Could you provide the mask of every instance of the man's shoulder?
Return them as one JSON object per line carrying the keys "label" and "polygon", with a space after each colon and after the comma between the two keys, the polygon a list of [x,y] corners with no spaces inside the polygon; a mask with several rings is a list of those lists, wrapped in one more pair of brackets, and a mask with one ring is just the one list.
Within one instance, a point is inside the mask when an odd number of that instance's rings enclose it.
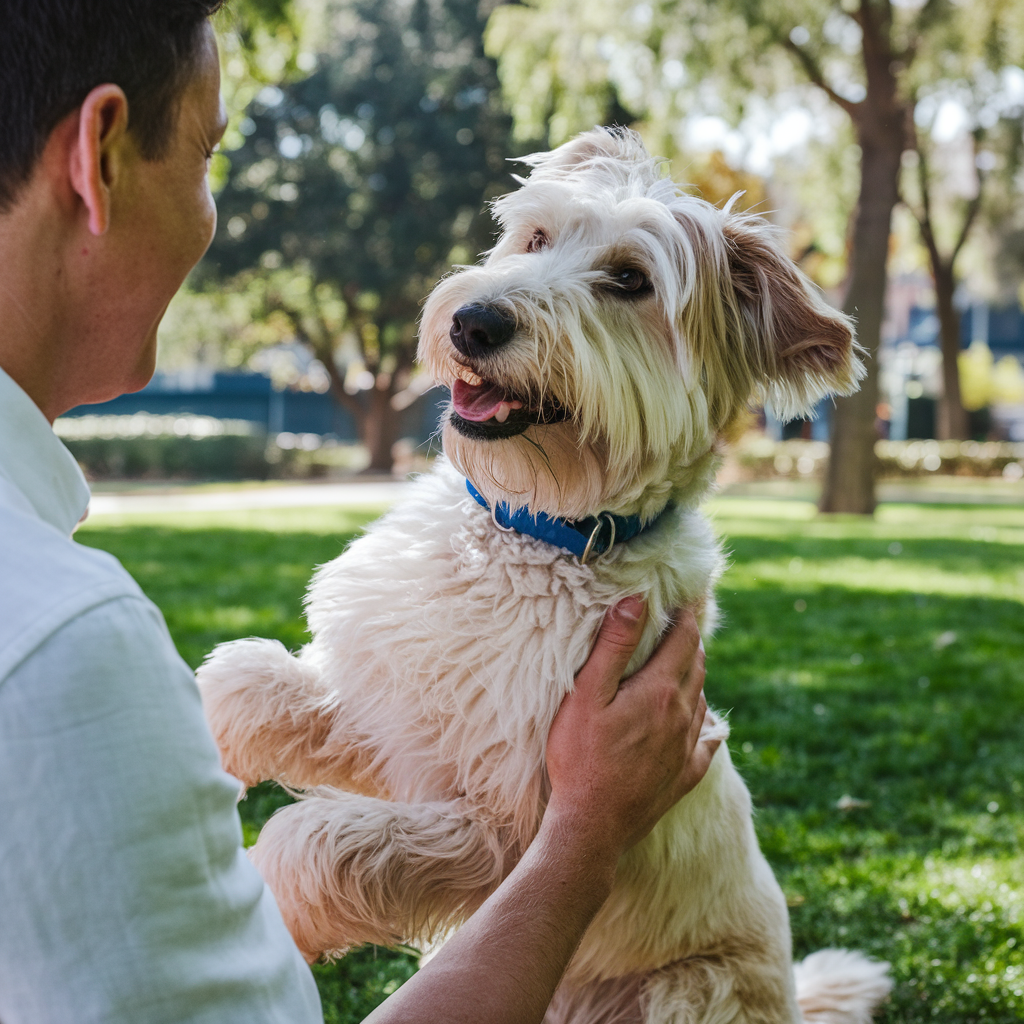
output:
{"label": "man's shoulder", "polygon": [[106,553],[75,542],[41,520],[18,509],[0,504],[0,609],[0,680],[4,679],[21,661],[63,625],[97,605],[121,598],[145,599],[141,590],[117,559]]}

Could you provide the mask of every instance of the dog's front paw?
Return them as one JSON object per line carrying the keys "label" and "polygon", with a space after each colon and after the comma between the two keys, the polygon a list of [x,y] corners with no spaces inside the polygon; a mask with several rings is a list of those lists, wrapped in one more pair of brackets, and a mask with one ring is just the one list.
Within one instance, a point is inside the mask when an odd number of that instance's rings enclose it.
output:
{"label": "dog's front paw", "polygon": [[294,724],[289,705],[301,692],[304,674],[297,660],[277,641],[249,639],[219,645],[209,656],[196,675],[206,717],[220,752],[222,767],[248,787],[276,777],[287,752]]}

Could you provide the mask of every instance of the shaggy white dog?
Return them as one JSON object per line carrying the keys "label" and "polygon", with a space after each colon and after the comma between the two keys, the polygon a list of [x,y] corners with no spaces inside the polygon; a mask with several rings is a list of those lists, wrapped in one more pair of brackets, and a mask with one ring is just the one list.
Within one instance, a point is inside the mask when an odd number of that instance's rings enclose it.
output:
{"label": "shaggy white dog", "polygon": [[[713,483],[721,439],[756,396],[784,415],[809,410],[825,393],[851,393],[861,372],[848,322],[825,303],[784,254],[770,226],[680,193],[631,132],[596,130],[529,162],[534,168],[522,188],[494,205],[504,233],[481,266],[460,270],[438,285],[425,306],[419,355],[454,398],[443,430],[447,462],[417,484],[411,497],[315,575],[306,601],[312,641],[295,657],[274,641],[244,640],[219,647],[199,673],[205,707],[227,769],[248,785],[272,778],[308,793],[270,819],[252,853],[301,949],[311,958],[365,943],[429,942],[463,920],[491,893],[532,841],[546,802],[545,738],[608,608],[629,594],[644,595],[650,620],[630,671],[648,658],[675,607],[695,606],[706,635],[715,622],[711,590],[723,564],[715,534],[696,508]],[[865,1022],[889,989],[885,966],[846,951],[820,951],[793,971],[786,901],[755,841],[749,794],[722,744],[706,777],[620,863],[614,890],[590,928],[548,1013],[551,1024]]]}

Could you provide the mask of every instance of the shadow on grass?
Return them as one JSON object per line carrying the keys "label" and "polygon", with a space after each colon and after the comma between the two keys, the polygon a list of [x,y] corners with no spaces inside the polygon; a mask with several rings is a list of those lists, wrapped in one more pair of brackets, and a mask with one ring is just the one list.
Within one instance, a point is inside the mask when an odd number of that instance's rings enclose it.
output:
{"label": "shadow on grass", "polygon": [[[1020,754],[1024,713],[1024,609],[1019,599],[935,592],[922,566],[984,591],[985,581],[1020,579],[1020,546],[916,535],[913,522],[830,538],[796,521],[766,524],[765,536],[752,535],[756,522],[730,541],[731,565],[718,590],[726,624],[709,647],[707,692],[713,705],[731,710],[731,754],[753,790],[761,844],[790,898],[796,952],[801,955],[828,944],[861,949],[892,962],[898,986],[883,1021],[1014,1022],[1024,1018],[1024,857],[1024,765]],[[162,609],[179,648],[193,667],[216,643],[248,634],[275,637],[294,649],[307,640],[300,603],[312,567],[334,557],[354,534],[352,530],[324,534],[221,528],[179,530],[163,525],[91,528],[80,537],[117,555]],[[412,972],[414,962],[402,953],[368,950],[316,971],[330,1024],[359,1020]],[[266,783],[239,806],[249,840],[288,796]],[[836,567],[854,560],[860,568],[855,587],[835,583]]]}

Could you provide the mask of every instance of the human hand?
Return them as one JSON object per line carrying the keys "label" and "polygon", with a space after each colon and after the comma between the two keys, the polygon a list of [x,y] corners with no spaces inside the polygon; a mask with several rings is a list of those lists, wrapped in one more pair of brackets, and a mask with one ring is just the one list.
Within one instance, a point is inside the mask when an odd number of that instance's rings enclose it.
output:
{"label": "human hand", "polygon": [[703,692],[705,657],[693,612],[683,610],[646,665],[628,679],[619,682],[643,632],[648,613],[642,599],[632,596],[618,603],[606,616],[590,657],[577,676],[575,690],[567,696],[554,720],[548,737],[547,764],[552,791],[546,814],[568,821],[569,827],[583,830],[593,850],[614,860],[649,833],[659,819],[703,778],[721,741],[699,737],[706,720],[711,724]]}

